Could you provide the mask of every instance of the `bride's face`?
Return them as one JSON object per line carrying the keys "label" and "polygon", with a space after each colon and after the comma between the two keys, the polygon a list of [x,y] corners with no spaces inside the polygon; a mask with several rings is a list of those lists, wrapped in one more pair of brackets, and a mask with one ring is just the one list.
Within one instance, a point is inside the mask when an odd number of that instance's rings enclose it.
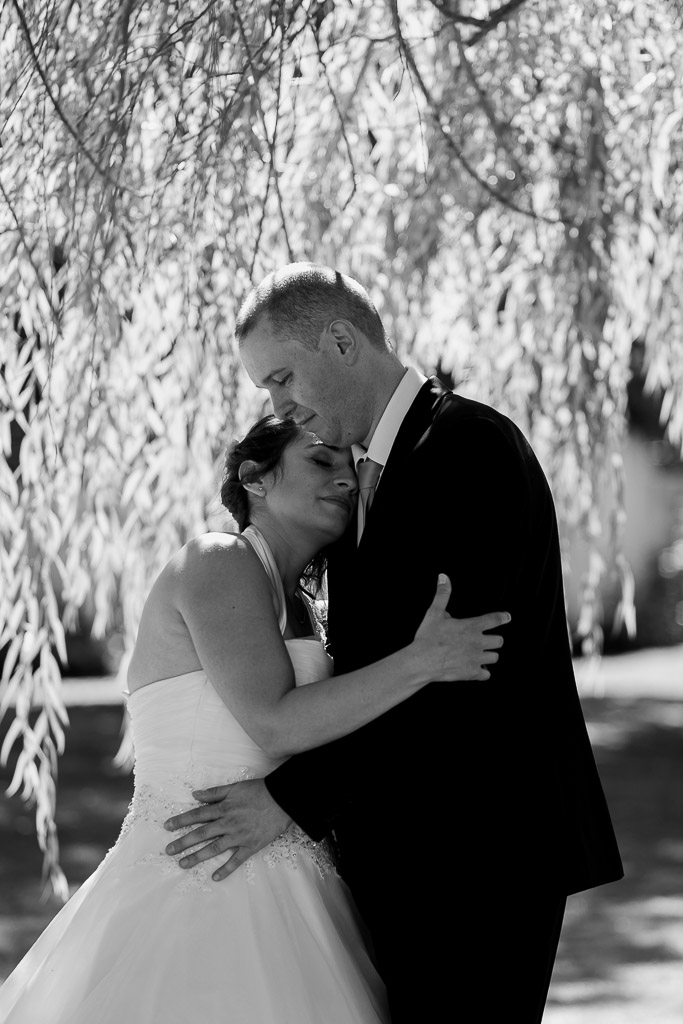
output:
{"label": "bride's face", "polygon": [[315,434],[303,431],[301,437],[288,446],[284,453],[278,469],[263,479],[266,489],[266,507],[275,519],[305,527],[321,534],[321,544],[327,544],[341,536],[355,511],[358,487],[350,448],[338,449],[323,444]]}

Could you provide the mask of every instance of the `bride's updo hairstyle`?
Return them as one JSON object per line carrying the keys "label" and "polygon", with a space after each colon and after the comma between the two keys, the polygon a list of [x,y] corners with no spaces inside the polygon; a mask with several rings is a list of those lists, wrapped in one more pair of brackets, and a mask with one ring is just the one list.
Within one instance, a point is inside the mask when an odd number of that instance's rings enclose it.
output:
{"label": "bride's updo hairstyle", "polygon": [[[242,439],[231,444],[227,451],[221,492],[221,501],[234,518],[241,534],[251,521],[251,497],[243,484],[252,482],[269,472],[278,470],[285,450],[301,436],[302,430],[292,419],[280,419],[273,415],[267,415],[256,422]],[[326,560],[324,551],[318,553],[303,573],[302,581],[307,585],[309,596],[316,597],[322,591]],[[257,466],[242,471],[243,463],[253,462]]]}
{"label": "bride's updo hairstyle", "polygon": [[[251,522],[251,506],[249,493],[243,485],[249,483],[278,468],[285,450],[302,434],[299,427],[292,419],[280,419],[272,415],[267,415],[255,423],[244,437],[229,446],[226,456],[224,474],[221,490],[221,502],[231,513],[241,533]],[[242,470],[243,463],[257,463],[249,470]]]}

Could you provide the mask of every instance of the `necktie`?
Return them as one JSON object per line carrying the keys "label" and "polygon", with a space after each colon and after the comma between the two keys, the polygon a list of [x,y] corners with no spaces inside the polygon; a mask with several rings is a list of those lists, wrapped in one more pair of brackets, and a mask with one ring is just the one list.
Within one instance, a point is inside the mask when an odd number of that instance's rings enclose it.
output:
{"label": "necktie", "polygon": [[358,520],[358,527],[357,540],[359,543],[364,528],[366,517],[373,499],[375,491],[383,466],[372,460],[365,458],[358,462],[356,469],[358,478],[359,489]]}

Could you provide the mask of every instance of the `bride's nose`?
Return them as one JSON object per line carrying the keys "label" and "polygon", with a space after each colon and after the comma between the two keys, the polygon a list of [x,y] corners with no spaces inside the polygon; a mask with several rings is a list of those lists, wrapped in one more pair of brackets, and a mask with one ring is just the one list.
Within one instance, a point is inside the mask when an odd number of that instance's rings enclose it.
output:
{"label": "bride's nose", "polygon": [[349,468],[348,473],[346,470],[338,476],[335,481],[335,485],[340,489],[346,492],[353,494],[357,493],[358,489],[358,484],[355,472]]}

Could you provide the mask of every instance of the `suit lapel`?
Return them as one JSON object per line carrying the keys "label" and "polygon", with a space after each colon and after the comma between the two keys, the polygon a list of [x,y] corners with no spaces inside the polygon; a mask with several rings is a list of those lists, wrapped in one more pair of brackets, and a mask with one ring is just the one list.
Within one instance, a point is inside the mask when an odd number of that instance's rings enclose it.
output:
{"label": "suit lapel", "polygon": [[373,581],[367,578],[373,553],[387,538],[388,525],[394,524],[391,535],[397,534],[396,519],[407,508],[408,476],[413,470],[411,463],[434,419],[436,410],[444,399],[453,396],[434,377],[425,383],[409,409],[400,427],[367,518],[361,541],[357,544],[357,525],[355,516],[344,535],[329,551],[329,632],[335,659],[340,652],[337,642],[347,640],[354,635],[359,600]]}
{"label": "suit lapel", "polygon": [[410,460],[433,421],[436,410],[446,396],[452,394],[435,378],[430,378],[420,390],[405,416],[401,424],[375,494],[358,547],[359,552],[372,544],[373,538],[386,522],[385,516],[400,514],[400,503],[406,496],[408,489],[407,475],[410,471]]}

